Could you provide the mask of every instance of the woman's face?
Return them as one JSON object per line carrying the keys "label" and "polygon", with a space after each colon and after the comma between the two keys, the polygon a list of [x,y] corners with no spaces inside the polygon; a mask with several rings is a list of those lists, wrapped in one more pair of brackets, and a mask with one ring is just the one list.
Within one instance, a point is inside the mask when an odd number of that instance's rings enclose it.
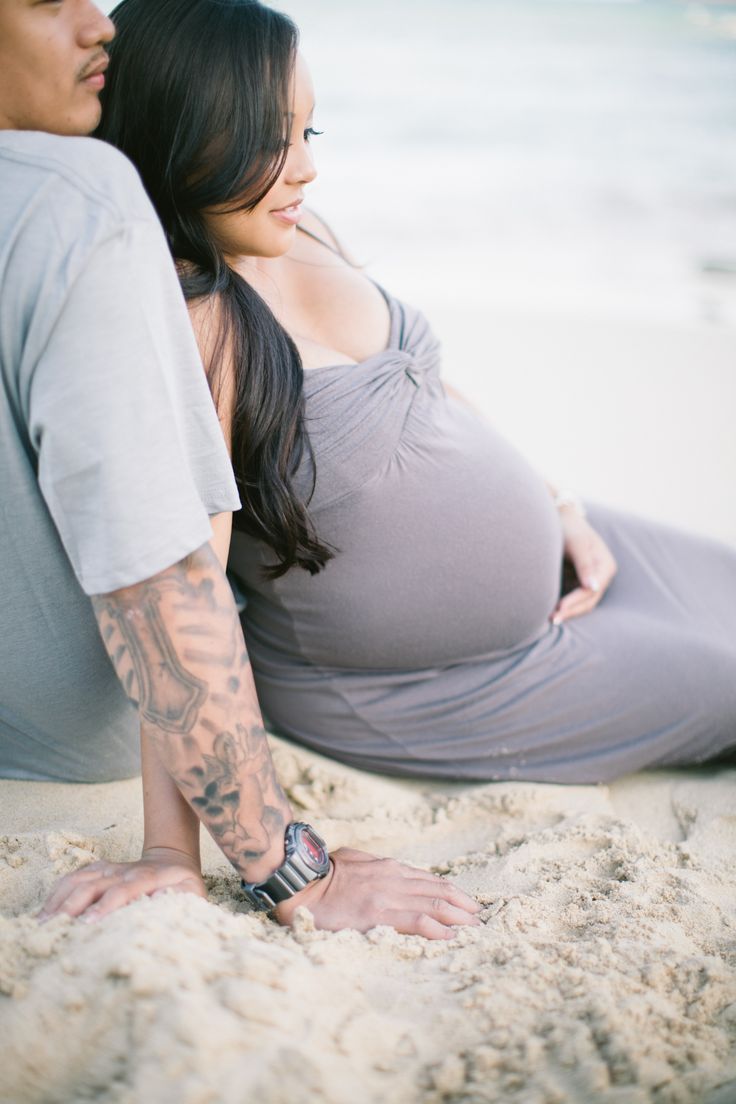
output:
{"label": "woman's face", "polygon": [[290,143],[285,163],[278,179],[266,195],[252,210],[231,212],[213,208],[205,214],[205,221],[227,257],[278,257],[290,250],[301,215],[301,208],[305,187],[317,176],[310,145],[314,104],[314,91],[309,71],[302,56],[297,53],[292,84],[292,116],[290,120]]}

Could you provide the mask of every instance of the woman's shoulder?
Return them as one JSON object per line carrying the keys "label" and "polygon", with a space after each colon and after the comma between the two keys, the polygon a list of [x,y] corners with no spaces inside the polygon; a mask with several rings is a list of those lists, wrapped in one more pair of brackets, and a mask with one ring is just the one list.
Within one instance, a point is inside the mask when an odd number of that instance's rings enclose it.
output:
{"label": "woman's shoulder", "polygon": [[296,245],[300,252],[320,256],[324,259],[327,253],[337,257],[351,266],[356,267],[357,263],[348,253],[345,247],[332,228],[317,212],[312,209],[304,208],[299,225],[302,234],[298,235]]}

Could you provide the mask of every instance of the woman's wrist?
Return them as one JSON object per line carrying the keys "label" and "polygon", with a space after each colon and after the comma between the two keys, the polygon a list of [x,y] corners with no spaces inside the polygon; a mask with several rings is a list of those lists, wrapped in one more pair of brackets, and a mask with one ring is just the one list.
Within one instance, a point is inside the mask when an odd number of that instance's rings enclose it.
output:
{"label": "woman's wrist", "polygon": [[558,510],[568,510],[574,512],[584,519],[586,516],[586,510],[582,500],[575,492],[566,488],[551,492],[553,503]]}

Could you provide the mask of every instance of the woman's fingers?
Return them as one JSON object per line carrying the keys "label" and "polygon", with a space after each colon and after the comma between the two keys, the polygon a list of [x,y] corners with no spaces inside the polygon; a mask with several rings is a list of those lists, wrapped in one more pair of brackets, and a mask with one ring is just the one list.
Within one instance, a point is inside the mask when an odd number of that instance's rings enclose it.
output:
{"label": "woman's fingers", "polygon": [[560,599],[551,617],[552,623],[557,624],[569,617],[581,615],[595,608],[602,598],[617,570],[617,566],[612,559],[609,564],[599,561],[594,576],[591,571],[586,575],[585,570],[576,565],[576,571],[581,581],[582,585],[570,591]]}
{"label": "woman's fingers", "polygon": [[598,603],[602,595],[598,592],[593,592],[586,588],[581,587],[569,592],[559,601],[551,619],[554,624],[558,624],[566,618],[579,615],[591,611]]}
{"label": "woman's fingers", "polygon": [[564,548],[566,559],[573,568],[580,585],[561,598],[549,619],[557,625],[567,618],[589,612],[599,603],[617,570],[616,561],[604,540],[585,519],[574,516],[563,518]]}

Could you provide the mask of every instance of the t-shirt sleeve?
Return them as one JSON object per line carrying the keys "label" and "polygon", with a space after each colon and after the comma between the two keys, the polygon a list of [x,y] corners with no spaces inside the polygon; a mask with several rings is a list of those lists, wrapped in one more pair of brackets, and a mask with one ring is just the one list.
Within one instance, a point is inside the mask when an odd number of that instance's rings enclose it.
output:
{"label": "t-shirt sleeve", "polygon": [[29,432],[38,455],[38,482],[77,577],[86,594],[105,593],[140,582],[179,561],[211,538],[208,514],[237,509],[240,505],[229,459],[174,270],[159,226],[143,219],[121,226],[97,246],[73,281],[31,374],[29,392]]}

